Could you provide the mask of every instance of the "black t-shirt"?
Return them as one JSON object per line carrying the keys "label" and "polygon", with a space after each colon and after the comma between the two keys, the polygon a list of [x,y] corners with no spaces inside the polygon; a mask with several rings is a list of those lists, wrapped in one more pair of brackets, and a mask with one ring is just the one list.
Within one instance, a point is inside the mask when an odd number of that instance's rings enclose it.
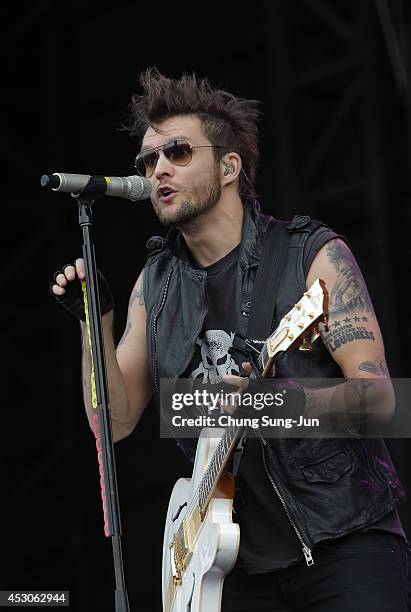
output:
{"label": "black t-shirt", "polygon": [[[239,561],[248,573],[260,573],[286,567],[303,557],[299,541],[277,496],[269,481],[264,467],[260,443],[251,433],[247,440],[241,461],[236,495],[233,506],[234,510],[233,520],[240,525],[240,540]],[[235,319],[234,314],[236,294],[236,274],[239,252],[239,246],[211,266],[204,268],[193,262],[194,267],[207,270],[207,289],[208,311],[199,337],[194,355],[185,373],[185,377],[194,379],[196,385],[204,383],[213,384],[221,383],[223,376],[227,374],[240,374],[244,357],[240,355],[232,355],[227,352],[233,343]]]}
{"label": "black t-shirt", "polygon": [[[299,540],[269,480],[264,466],[260,442],[251,431],[245,445],[237,478],[237,490],[233,505],[233,520],[240,525],[240,545],[238,561],[248,574],[263,573],[287,567],[304,558]],[[218,261],[209,267],[202,267],[194,261],[191,262],[194,268],[207,270],[207,289],[208,311],[192,358],[184,376],[193,379],[195,385],[221,383],[223,376],[227,374],[240,374],[244,356],[227,353],[233,342],[235,327],[234,307],[235,309],[237,267],[240,245]],[[380,530],[396,534],[405,538],[397,510],[395,510],[364,530]]]}

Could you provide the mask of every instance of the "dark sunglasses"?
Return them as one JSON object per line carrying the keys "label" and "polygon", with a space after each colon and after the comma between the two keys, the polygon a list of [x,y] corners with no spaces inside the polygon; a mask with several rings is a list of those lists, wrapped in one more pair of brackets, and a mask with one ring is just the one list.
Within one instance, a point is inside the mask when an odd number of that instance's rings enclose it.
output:
{"label": "dark sunglasses", "polygon": [[194,146],[183,140],[175,140],[155,148],[141,152],[136,156],[135,163],[135,167],[139,175],[148,178],[152,176],[156,167],[159,157],[160,151],[162,151],[166,158],[172,163],[179,166],[186,166],[192,161],[193,149],[202,148],[225,148],[220,145],[204,145]]}

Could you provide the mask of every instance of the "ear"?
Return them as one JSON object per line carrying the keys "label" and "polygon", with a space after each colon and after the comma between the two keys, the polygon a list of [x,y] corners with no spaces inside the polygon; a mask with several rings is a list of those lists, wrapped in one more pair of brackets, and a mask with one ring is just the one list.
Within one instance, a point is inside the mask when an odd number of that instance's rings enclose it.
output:
{"label": "ear", "polygon": [[241,171],[242,165],[240,156],[237,153],[233,152],[225,155],[221,160],[221,165],[222,179],[224,184],[228,184],[234,181],[238,176]]}

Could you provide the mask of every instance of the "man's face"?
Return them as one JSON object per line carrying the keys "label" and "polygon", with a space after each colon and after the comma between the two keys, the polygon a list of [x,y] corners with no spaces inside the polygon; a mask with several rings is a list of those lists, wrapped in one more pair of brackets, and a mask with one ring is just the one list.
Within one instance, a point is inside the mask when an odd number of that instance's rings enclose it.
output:
{"label": "man's face", "polygon": [[[153,186],[151,200],[155,211],[161,224],[181,226],[203,214],[216,205],[221,195],[220,175],[219,166],[215,163],[214,152],[212,148],[194,148],[192,152],[192,158],[189,164],[184,166],[174,165],[161,151],[153,174],[150,179]],[[152,127],[148,128],[142,143],[142,150],[155,148],[177,139],[186,141],[195,147],[200,145],[209,147],[211,143],[203,133],[200,120],[196,117],[191,115],[180,115],[165,120],[155,127],[162,131],[157,133]]]}

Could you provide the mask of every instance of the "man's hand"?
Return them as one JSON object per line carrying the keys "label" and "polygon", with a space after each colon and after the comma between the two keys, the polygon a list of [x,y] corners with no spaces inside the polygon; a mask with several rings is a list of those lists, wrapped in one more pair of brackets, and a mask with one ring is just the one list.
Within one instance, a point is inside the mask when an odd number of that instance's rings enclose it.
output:
{"label": "man's hand", "polygon": [[[239,411],[243,416],[258,415],[289,417],[299,417],[304,415],[307,404],[306,389],[300,384],[290,379],[280,379],[268,377],[256,380],[232,375],[223,377],[224,382],[233,386],[238,390],[233,394],[236,401],[227,403],[223,406],[224,410],[230,414],[232,414],[240,407]],[[253,396],[253,404],[247,403],[247,406],[241,404],[241,398],[245,392]],[[241,367],[246,372],[251,374],[253,368],[250,362],[244,362]],[[282,400],[280,405],[276,403],[273,407],[273,396],[280,396]]]}
{"label": "man's hand", "polygon": [[[50,288],[51,292],[57,301],[67,309],[72,314],[81,321],[85,322],[86,318],[84,308],[84,300],[81,282],[86,279],[84,260],[83,258],[79,258],[72,264],[65,265],[62,270],[55,273],[54,280]],[[114,302],[110,287],[101,272],[97,269],[98,284],[101,313],[103,315],[113,310]]]}
{"label": "man's hand", "polygon": [[61,272],[56,272],[54,280],[54,284],[51,285],[51,290],[54,295],[59,296],[63,296],[66,291],[67,285],[77,279],[81,280],[85,280],[85,270],[84,259],[79,258],[72,264],[66,264],[63,268]]}
{"label": "man's hand", "polygon": [[[244,393],[248,387],[250,382],[248,377],[233,375],[227,375],[223,377],[223,382],[226,383],[235,388],[235,391],[233,392],[232,401],[224,403],[220,402],[222,407],[224,411],[231,415],[233,415],[236,411],[238,409],[240,396]],[[250,374],[252,371],[252,367],[250,362],[243,362],[241,365],[242,369]]]}

